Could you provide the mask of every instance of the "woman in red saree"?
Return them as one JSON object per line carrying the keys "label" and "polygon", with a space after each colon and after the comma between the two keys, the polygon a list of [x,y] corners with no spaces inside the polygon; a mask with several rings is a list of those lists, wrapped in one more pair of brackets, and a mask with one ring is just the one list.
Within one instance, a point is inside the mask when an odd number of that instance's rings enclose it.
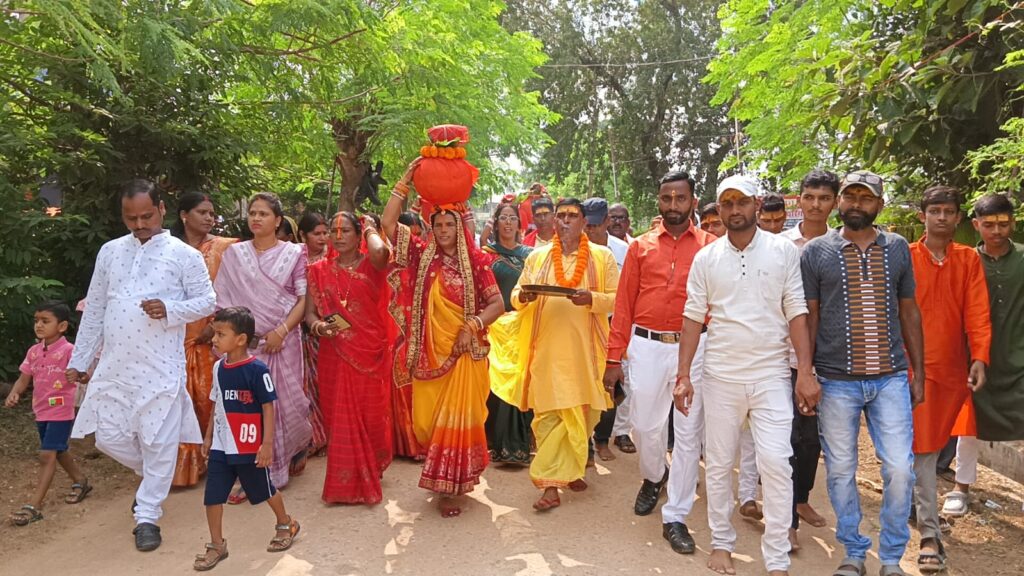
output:
{"label": "woman in red saree", "polygon": [[408,328],[407,338],[397,343],[395,362],[403,368],[404,378],[412,380],[413,424],[418,441],[427,448],[419,486],[437,493],[442,517],[453,517],[462,513],[459,497],[473,490],[489,460],[484,424],[487,413],[486,402],[489,392],[486,329],[504,310],[501,295],[490,268],[491,259],[476,248],[459,211],[447,206],[436,206],[430,218],[433,232],[429,243],[414,237],[409,228],[397,223],[415,166],[415,161],[397,185],[383,213],[382,226],[389,238],[393,238],[394,264],[411,271],[413,282],[398,293],[399,309],[410,315],[402,320]]}
{"label": "woman in red saree", "polygon": [[[327,437],[327,467],[322,499],[329,503],[380,503],[382,496],[380,479],[392,458],[388,384],[390,380],[385,370],[388,347],[385,320],[386,277],[389,251],[369,217],[360,221],[350,212],[340,212],[333,218],[330,233],[337,256],[312,264],[308,270],[308,294],[305,318],[311,332],[319,339],[318,370],[320,401]],[[365,254],[360,250],[361,238],[365,239],[367,248]]]}
{"label": "woman in red saree", "polygon": [[[209,196],[201,192],[194,191],[183,194],[178,201],[178,221],[172,226],[171,233],[203,254],[211,279],[216,279],[222,255],[237,239],[214,236],[211,232],[216,220],[215,209]],[[186,326],[185,349],[187,386],[201,429],[205,430],[212,414],[213,405],[209,398],[212,382],[214,360],[211,345],[212,329],[209,324],[212,317],[190,323]],[[180,444],[172,485],[176,487],[187,487],[197,484],[206,471],[206,459],[200,455],[201,444]]]}

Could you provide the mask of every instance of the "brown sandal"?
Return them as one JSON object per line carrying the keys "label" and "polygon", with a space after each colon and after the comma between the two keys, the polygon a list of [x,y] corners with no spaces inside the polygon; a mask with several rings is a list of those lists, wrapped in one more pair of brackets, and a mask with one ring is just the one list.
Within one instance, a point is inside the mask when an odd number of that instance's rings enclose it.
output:
{"label": "brown sandal", "polygon": [[283,531],[287,530],[290,533],[285,537],[276,536],[271,540],[267,550],[269,552],[282,552],[288,550],[293,544],[294,540],[301,528],[298,522],[291,518],[289,524],[279,524],[274,526],[276,531]]}
{"label": "brown sandal", "polygon": [[560,506],[560,499],[557,495],[556,497],[550,499],[542,497],[533,504],[534,509],[540,512],[543,511],[547,511]]}
{"label": "brown sandal", "polygon": [[228,554],[226,539],[219,545],[212,543],[212,542],[205,544],[206,552],[201,555],[196,555],[193,567],[197,571],[207,571],[212,569],[222,560],[228,558]]}

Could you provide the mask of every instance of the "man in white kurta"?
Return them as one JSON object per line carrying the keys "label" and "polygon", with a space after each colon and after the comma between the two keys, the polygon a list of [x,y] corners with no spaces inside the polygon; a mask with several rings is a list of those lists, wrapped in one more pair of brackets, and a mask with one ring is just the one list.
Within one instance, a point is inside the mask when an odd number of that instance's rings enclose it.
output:
{"label": "man in white kurta", "polygon": [[[184,334],[186,324],[214,313],[216,297],[201,254],[159,227],[161,216],[155,217],[156,230],[128,219],[129,204],[151,202],[162,216],[163,203],[150,196],[144,185],[137,184],[145,191],[121,200],[125,221],[133,233],[107,242],[98,254],[73,355],[69,363],[69,373],[85,371],[98,353],[99,358],[71,434],[78,439],[95,431],[97,448],[143,477],[136,495],[135,518],[137,526],[149,524],[152,531],[162,514],[161,506],[170,489],[179,442],[202,443],[202,436],[185,384]],[[157,530],[154,548],[160,544]]]}

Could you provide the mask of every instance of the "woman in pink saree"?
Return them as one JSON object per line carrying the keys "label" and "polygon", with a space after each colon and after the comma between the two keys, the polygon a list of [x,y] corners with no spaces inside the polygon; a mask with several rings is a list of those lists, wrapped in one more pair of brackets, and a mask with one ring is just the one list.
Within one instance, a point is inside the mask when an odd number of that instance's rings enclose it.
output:
{"label": "woman in pink saree", "polygon": [[253,196],[249,202],[248,223],[254,239],[232,245],[225,253],[215,283],[218,309],[235,306],[244,306],[250,309],[256,321],[256,345],[251,352],[269,367],[277,395],[275,406],[275,431],[270,475],[275,487],[282,488],[287,484],[290,474],[301,473],[312,434],[309,418],[309,401],[303,390],[303,356],[299,326],[304,313],[306,289],[306,262],[305,245],[279,241],[275,234],[282,221],[283,213],[280,201],[274,194],[259,193]]}

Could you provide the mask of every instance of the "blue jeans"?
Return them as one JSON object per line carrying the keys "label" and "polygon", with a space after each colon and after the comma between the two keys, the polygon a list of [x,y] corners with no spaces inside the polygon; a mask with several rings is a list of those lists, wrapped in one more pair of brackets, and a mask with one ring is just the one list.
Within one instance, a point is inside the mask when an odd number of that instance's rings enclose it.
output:
{"label": "blue jeans", "polygon": [[878,459],[882,461],[883,495],[880,517],[879,557],[883,565],[898,564],[904,553],[910,534],[908,523],[915,481],[912,450],[913,434],[911,401],[907,373],[904,371],[871,380],[848,381],[821,379],[822,395],[817,409],[821,442],[825,457],[828,493],[837,518],[836,538],[846,547],[846,557],[864,559],[872,544],[872,540],[859,532],[862,514],[856,480],[858,461],[858,442],[861,412],[865,414],[869,433],[873,441]]}

